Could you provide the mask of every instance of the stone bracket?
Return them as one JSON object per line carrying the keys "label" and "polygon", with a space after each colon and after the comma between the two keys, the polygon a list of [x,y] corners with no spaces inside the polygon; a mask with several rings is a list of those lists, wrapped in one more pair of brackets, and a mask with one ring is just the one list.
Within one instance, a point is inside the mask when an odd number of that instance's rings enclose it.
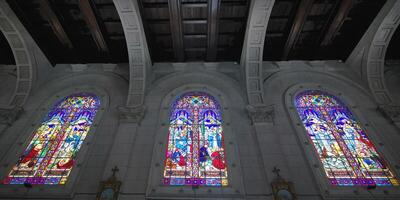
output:
{"label": "stone bracket", "polygon": [[379,106],[378,106],[377,110],[380,112],[388,119],[393,123],[400,128],[400,106],[386,105],[381,105]]}
{"label": "stone bracket", "polygon": [[14,106],[16,107],[8,108],[0,108],[0,124],[5,124],[9,126],[11,126],[20,116],[23,112],[23,108],[18,106]]}
{"label": "stone bracket", "polygon": [[139,124],[144,117],[146,111],[146,107],[145,106],[131,107],[120,106],[116,108],[119,112],[119,117],[121,121],[122,121]]}
{"label": "stone bracket", "polygon": [[252,121],[253,124],[273,124],[275,114],[273,105],[267,106],[257,106],[247,105],[246,108],[247,111],[249,116]]}

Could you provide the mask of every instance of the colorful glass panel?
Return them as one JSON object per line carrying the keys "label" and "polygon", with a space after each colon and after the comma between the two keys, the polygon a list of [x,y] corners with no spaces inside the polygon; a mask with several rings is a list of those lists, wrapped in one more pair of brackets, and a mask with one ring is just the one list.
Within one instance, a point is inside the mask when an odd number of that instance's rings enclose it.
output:
{"label": "colorful glass panel", "polygon": [[170,119],[168,142],[166,154],[163,183],[166,185],[188,185],[225,186],[228,184],[224,142],[220,107],[213,97],[205,93],[199,92],[193,92],[182,95],[175,103],[172,108]]}
{"label": "colorful glass panel", "polygon": [[100,104],[99,100],[95,95],[86,93],[79,93],[67,97],[56,103],[46,117],[38,129],[33,133],[33,137],[14,167],[12,169],[7,178],[2,182],[5,184],[22,184],[26,183],[33,184],[65,184],[75,162],[76,156],[89,130]]}
{"label": "colorful glass panel", "polygon": [[399,182],[375,147],[348,108],[340,100],[333,96],[316,90],[302,92],[296,97],[295,102],[298,113],[318,155],[323,165],[327,177],[332,185],[345,186],[366,186],[370,185],[385,186],[398,186]]}

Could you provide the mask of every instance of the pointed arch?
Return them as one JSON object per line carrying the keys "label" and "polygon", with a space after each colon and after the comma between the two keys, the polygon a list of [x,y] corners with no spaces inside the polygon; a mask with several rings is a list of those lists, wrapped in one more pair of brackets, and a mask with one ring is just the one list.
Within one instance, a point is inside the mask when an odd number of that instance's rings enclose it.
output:
{"label": "pointed arch", "polygon": [[385,186],[399,186],[399,181],[378,151],[348,107],[338,98],[328,93],[318,90],[306,90],[296,95],[293,103],[307,133],[309,139],[310,139],[323,167],[325,174],[328,178],[331,185],[342,186],[366,186],[370,185]]}
{"label": "pointed arch", "polygon": [[20,157],[7,176],[3,181],[4,184],[65,184],[72,169],[76,161],[76,157],[81,146],[87,135],[100,106],[100,100],[96,95],[89,93],[77,93],[68,96],[56,102],[50,111],[48,112],[40,126],[34,132],[32,138]]}
{"label": "pointed arch", "polygon": [[166,185],[194,185],[217,186],[224,186],[228,185],[228,179],[222,123],[221,108],[217,101],[210,95],[204,92],[188,92],[179,97],[174,103],[171,110],[168,141],[163,176],[163,183]]}

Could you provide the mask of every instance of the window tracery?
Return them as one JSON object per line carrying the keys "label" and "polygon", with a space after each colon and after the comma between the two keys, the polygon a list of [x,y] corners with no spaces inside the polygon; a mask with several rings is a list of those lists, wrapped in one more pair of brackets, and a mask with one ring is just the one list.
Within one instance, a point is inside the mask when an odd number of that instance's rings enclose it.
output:
{"label": "window tracery", "polygon": [[172,107],[170,118],[168,141],[163,178],[164,185],[194,185],[217,186],[226,186],[228,183],[223,131],[222,124],[221,108],[216,100],[211,96],[202,92],[191,92],[183,95],[176,100]]}
{"label": "window tracery", "polygon": [[65,184],[70,173],[76,161],[77,154],[93,122],[95,116],[100,106],[100,101],[95,95],[87,93],[78,93],[66,97],[55,103],[53,107],[48,113],[41,125],[34,132],[31,140],[13,168],[3,182],[5,184]]}
{"label": "window tracery", "polygon": [[327,177],[332,185],[343,186],[361,186],[366,185],[389,186],[398,186],[399,182],[383,158],[378,152],[373,144],[350,110],[337,98],[324,92],[316,90],[311,90],[300,93],[296,96],[294,104],[306,130],[309,138],[310,138],[322,164]]}

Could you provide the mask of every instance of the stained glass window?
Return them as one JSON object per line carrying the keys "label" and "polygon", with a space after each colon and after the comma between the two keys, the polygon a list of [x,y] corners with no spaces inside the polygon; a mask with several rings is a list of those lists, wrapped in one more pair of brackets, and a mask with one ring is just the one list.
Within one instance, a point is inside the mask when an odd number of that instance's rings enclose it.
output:
{"label": "stained glass window", "polygon": [[33,184],[65,184],[75,162],[77,154],[89,130],[100,104],[99,100],[95,95],[87,93],[79,93],[68,96],[56,103],[48,113],[38,129],[33,133],[33,137],[14,167],[12,169],[7,178],[2,182],[5,184],[22,184],[26,183]]}
{"label": "stained glass window", "polygon": [[377,151],[375,147],[349,109],[337,98],[321,91],[313,90],[304,92],[296,96],[295,103],[298,113],[318,155],[321,161],[327,177],[332,185],[343,186],[366,186],[370,185],[385,186],[398,186],[399,182],[382,157]]}
{"label": "stained glass window", "polygon": [[202,92],[191,92],[183,95],[176,100],[172,107],[170,119],[168,142],[166,153],[165,166],[163,176],[163,183],[166,185],[188,185],[225,186],[228,184],[227,175],[227,170],[224,146],[224,138],[222,126],[221,111],[219,104],[212,96]]}

